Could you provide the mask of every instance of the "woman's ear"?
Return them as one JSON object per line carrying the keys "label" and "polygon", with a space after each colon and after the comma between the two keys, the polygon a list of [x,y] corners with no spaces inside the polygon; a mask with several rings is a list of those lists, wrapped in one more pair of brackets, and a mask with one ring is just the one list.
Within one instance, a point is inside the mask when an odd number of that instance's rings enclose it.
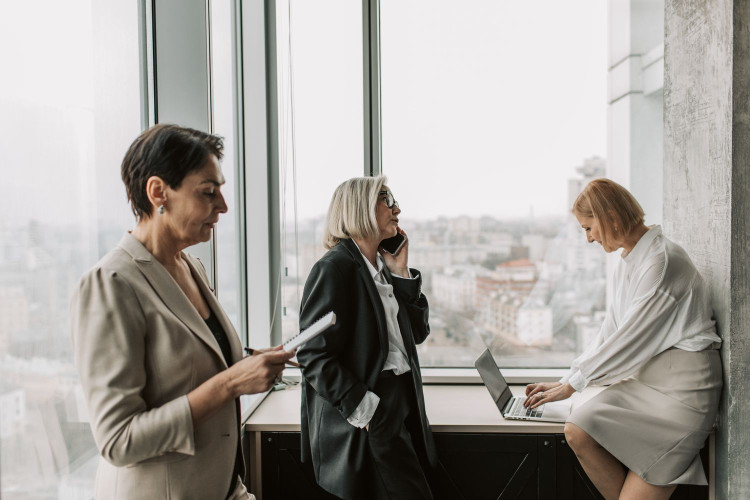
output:
{"label": "woman's ear", "polygon": [[167,200],[166,192],[168,187],[164,180],[157,176],[152,176],[148,178],[146,185],[146,193],[155,211],[158,211],[160,207],[166,206]]}

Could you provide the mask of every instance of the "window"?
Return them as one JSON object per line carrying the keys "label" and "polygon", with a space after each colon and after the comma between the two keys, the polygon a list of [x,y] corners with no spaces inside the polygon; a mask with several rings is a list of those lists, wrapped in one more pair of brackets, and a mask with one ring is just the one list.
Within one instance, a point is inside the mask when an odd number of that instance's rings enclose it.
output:
{"label": "window", "polygon": [[235,51],[233,47],[231,2],[210,2],[211,12],[211,53],[213,132],[224,138],[224,157],[222,161],[222,170],[227,184],[221,189],[228,207],[228,212],[222,215],[215,231],[215,249],[217,266],[216,270],[217,278],[216,288],[218,297],[222,306],[238,332],[243,343],[247,343],[245,321],[242,308],[244,292],[243,265],[244,254],[243,235],[244,218],[241,213],[243,199],[241,178],[238,174],[237,140],[235,127],[238,105],[235,99],[234,73],[233,64]]}
{"label": "window", "polygon": [[137,2],[54,1],[6,3],[0,21],[0,44],[14,49],[1,52],[0,63],[9,77],[0,80],[0,149],[3,153],[2,163],[0,245],[0,498],[87,499],[93,497],[93,481],[98,458],[73,360],[68,317],[69,298],[81,275],[112,248],[134,223],[118,168],[127,147],[140,130]]}
{"label": "window", "polygon": [[324,2],[278,1],[276,13],[277,79],[278,85],[279,203],[281,247],[280,286],[282,340],[298,333],[299,307],[305,281],[312,266],[326,252],[321,240],[325,217],[335,187],[345,180],[363,174],[362,20],[361,3],[348,0],[328,0]]}
{"label": "window", "polygon": [[487,344],[502,367],[566,367],[584,346],[605,304],[605,257],[601,249],[586,245],[584,235],[568,210],[586,180],[606,174],[607,126],[607,30],[606,3],[595,0],[572,2],[545,0],[540,3],[473,1],[470,9],[461,1],[381,0],[382,168],[403,211],[401,221],[410,238],[410,264],[423,271],[424,291],[431,302],[431,335],[420,349],[421,366],[469,366]]}

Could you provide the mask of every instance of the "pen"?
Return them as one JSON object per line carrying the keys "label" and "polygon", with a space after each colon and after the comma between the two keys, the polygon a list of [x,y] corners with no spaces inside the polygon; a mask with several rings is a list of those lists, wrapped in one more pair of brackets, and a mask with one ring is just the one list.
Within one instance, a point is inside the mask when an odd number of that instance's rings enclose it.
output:
{"label": "pen", "polygon": [[[243,347],[244,350],[247,355],[251,356],[254,354],[255,350],[249,347]],[[290,360],[289,360],[285,362],[287,364],[294,367],[300,368],[303,366],[298,363]]]}

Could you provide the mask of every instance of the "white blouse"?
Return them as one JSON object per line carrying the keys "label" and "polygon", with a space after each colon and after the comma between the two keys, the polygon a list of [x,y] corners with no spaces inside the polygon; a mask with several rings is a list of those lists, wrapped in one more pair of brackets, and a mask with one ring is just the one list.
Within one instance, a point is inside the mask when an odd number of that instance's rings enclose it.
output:
{"label": "white blouse", "polygon": [[[392,370],[396,375],[400,375],[411,370],[403,339],[398,322],[397,316],[399,311],[399,306],[393,292],[393,286],[387,283],[383,273],[385,266],[384,258],[378,253],[376,257],[378,268],[374,267],[362,253],[363,258],[372,277],[384,308],[388,337],[388,354],[381,372]],[[364,428],[371,420],[378,406],[380,399],[376,394],[368,390],[356,408],[347,418],[348,422],[355,427]],[[409,269],[409,278],[403,278],[393,274],[393,279],[415,279]],[[360,247],[352,240],[358,248]]]}
{"label": "white blouse", "polygon": [[664,237],[660,226],[653,226],[641,238],[630,253],[624,256],[617,265],[613,280],[613,299],[597,337],[573,363],[567,375],[559,381],[564,384],[568,381],[575,390],[580,391],[590,384],[595,385],[611,384],[632,375],[647,361],[656,355],[672,347],[688,351],[698,351],[718,348],[721,342],[716,332],[708,288],[687,254],[681,247]]}

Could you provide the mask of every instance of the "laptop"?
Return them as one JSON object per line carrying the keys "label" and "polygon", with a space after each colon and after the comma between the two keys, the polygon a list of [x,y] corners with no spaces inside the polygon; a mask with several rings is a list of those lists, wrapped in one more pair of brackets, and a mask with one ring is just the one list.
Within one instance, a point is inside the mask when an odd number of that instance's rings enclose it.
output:
{"label": "laptop", "polygon": [[496,405],[505,419],[539,421],[565,423],[570,413],[571,404],[570,399],[562,401],[547,403],[534,409],[523,407],[526,396],[514,397],[506,381],[502,375],[490,352],[488,348],[475,360],[475,366]]}

